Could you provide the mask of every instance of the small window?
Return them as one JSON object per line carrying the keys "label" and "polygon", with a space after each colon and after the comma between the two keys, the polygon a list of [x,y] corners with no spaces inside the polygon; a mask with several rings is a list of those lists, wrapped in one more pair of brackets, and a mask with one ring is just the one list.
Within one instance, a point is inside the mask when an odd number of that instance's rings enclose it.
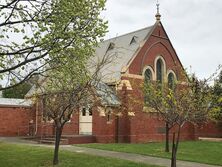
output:
{"label": "small window", "polygon": [[108,111],[107,116],[107,120],[108,122],[111,121],[111,111]]}
{"label": "small window", "polygon": [[144,74],[145,82],[150,82],[152,79],[152,73],[150,69],[146,69],[145,73]]}
{"label": "small window", "polygon": [[173,89],[175,85],[175,78],[173,73],[172,72],[168,74],[168,87],[171,89]]}
{"label": "small window", "polygon": [[69,121],[68,122],[70,123],[73,115],[71,114],[69,118]]}
{"label": "small window", "polygon": [[86,108],[82,108],[82,116],[86,116]]}
{"label": "small window", "polygon": [[105,52],[107,52],[114,49],[115,45],[115,43],[111,42],[108,47],[107,51]]}
{"label": "small window", "polygon": [[136,43],[137,43],[137,39],[138,37],[137,36],[133,36],[133,37],[130,42],[130,45]]}
{"label": "small window", "polygon": [[92,108],[89,108],[89,116],[92,116]]}

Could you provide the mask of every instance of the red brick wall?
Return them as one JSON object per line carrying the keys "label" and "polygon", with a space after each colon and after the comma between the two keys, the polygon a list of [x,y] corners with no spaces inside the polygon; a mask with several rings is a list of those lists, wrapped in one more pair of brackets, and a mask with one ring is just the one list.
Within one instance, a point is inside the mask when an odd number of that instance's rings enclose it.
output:
{"label": "red brick wall", "polygon": [[196,138],[201,137],[222,137],[222,123],[220,123],[210,122],[206,124],[200,127],[200,126],[195,128],[195,132]]}
{"label": "red brick wall", "polygon": [[[136,143],[141,142],[162,141],[165,139],[165,125],[164,121],[160,120],[160,117],[158,117],[157,113],[153,113],[145,112],[143,111],[144,103],[143,90],[142,86],[143,84],[143,80],[139,79],[123,77],[122,79],[125,79],[130,81],[132,88],[132,90],[124,90],[121,92],[125,91],[125,93],[119,93],[120,95],[128,97],[126,98],[128,99],[124,101],[122,100],[122,107],[126,106],[127,108],[127,112],[134,112],[136,116],[126,116],[126,114],[122,117],[120,117],[120,121],[124,120],[128,120],[123,122],[126,124],[124,130],[125,134],[125,138],[119,141],[126,142],[131,142]],[[182,129],[181,136],[181,140],[191,140],[195,139],[194,133],[194,129],[193,125],[186,123]],[[170,131],[171,133],[170,137],[172,137],[172,132],[177,132],[176,128],[175,128]],[[121,110],[124,111],[124,109]]]}
{"label": "red brick wall", "polygon": [[[43,121],[43,109],[42,104],[39,99],[36,105],[36,108],[35,108],[37,115],[37,135],[39,136],[43,135],[44,136],[50,136],[55,135],[55,132],[54,123],[47,122]],[[76,110],[76,112],[73,112],[73,114],[71,118],[71,121],[66,123],[64,126],[62,135],[78,135],[79,133],[79,114]],[[36,124],[36,117],[34,123]]]}
{"label": "red brick wall", "polygon": [[130,95],[127,89],[125,84],[122,89],[122,91],[118,91],[118,95],[120,100],[122,104],[121,103],[121,108],[119,109],[121,112],[121,116],[118,117],[118,122],[117,126],[118,132],[117,131],[118,137],[118,142],[130,142],[130,136],[129,138],[130,132],[130,117],[128,116],[128,112],[131,111],[130,108],[130,103],[131,101],[129,95]]}
{"label": "red brick wall", "polygon": [[[143,110],[143,95],[142,88],[143,80],[139,79],[135,79],[126,77],[121,78],[129,80],[132,86],[133,90],[126,90],[125,86],[123,90],[118,92],[120,98],[122,103],[121,109],[116,108],[113,112],[116,113],[118,109],[123,114],[118,119],[113,113],[111,121],[107,121],[107,116],[100,116],[99,112],[94,107],[93,116],[93,134],[96,138],[96,142],[108,143],[109,142],[139,142],[160,141],[164,140],[165,136],[164,131],[165,126],[163,120],[162,122],[156,113],[145,113]],[[149,38],[133,60],[129,67],[129,73],[132,74],[141,75],[144,67],[148,65],[152,67],[155,72],[154,62],[157,55],[161,55],[165,61],[166,65],[166,70],[173,70],[177,76],[178,80],[182,81],[186,80],[181,69],[182,69],[182,65],[164,30],[161,26],[157,26]],[[221,131],[215,129],[215,125],[210,124],[202,129],[198,129],[193,127],[193,125],[186,123],[182,129],[181,136],[181,140],[193,140],[198,135],[207,135],[212,136],[217,134],[221,135]],[[63,131],[63,135],[66,134],[72,135],[79,134],[79,117],[78,113],[73,114],[71,122],[66,124]],[[41,107],[37,111],[38,123],[38,134],[46,133],[48,135],[52,135],[54,130],[53,129],[53,124],[47,123],[42,122]],[[128,112],[134,112],[136,116],[128,116]],[[171,130],[170,138],[172,136],[172,132],[176,132],[176,128]]]}
{"label": "red brick wall", "polygon": [[66,124],[63,129],[63,135],[78,135],[79,133],[79,112],[74,112],[72,116],[71,121]]}
{"label": "red brick wall", "polygon": [[29,134],[29,121],[34,119],[34,112],[31,108],[27,108],[9,107],[0,107],[0,136],[18,136],[16,135],[23,136]]}
{"label": "red brick wall", "polygon": [[[92,126],[93,130],[93,134],[96,138],[96,142],[103,143],[114,143],[116,139],[116,118],[115,114],[112,114],[109,122],[106,114],[106,116],[100,116],[99,110],[98,112],[96,109],[97,108],[94,108],[93,113],[93,124]],[[114,113],[117,111],[113,110]]]}
{"label": "red brick wall", "polygon": [[[125,120],[126,126],[125,131],[129,137],[125,137],[125,141],[132,142],[140,142],[159,141],[164,140],[165,137],[164,132],[165,126],[164,122],[160,120],[156,113],[145,113],[143,110],[144,105],[143,103],[144,99],[143,94],[143,79],[138,79],[126,77],[122,77],[122,78],[130,81],[133,90],[123,90],[127,99],[123,103],[123,105],[127,106],[127,112],[135,112],[135,115],[127,118],[119,118]],[[177,80],[183,81],[185,80],[184,76],[182,72],[182,65],[179,60],[174,49],[171,44],[164,30],[160,24],[154,30],[150,37],[147,40],[136,56],[133,60],[129,67],[129,74],[142,75],[143,68],[148,65],[152,67],[155,72],[154,63],[157,55],[161,55],[165,61],[166,65],[166,74],[168,70],[173,70],[177,76]],[[182,140],[189,140],[194,139],[194,129],[192,125],[186,124],[182,130],[181,136]],[[170,131],[175,131],[175,128]],[[120,94],[124,95],[124,93],[118,93]]]}
{"label": "red brick wall", "polygon": [[169,39],[167,39],[167,35],[166,35],[164,30],[161,26],[157,26],[149,38],[145,43],[138,53],[137,55],[130,65],[129,70],[129,74],[134,74],[141,75],[142,73],[143,68],[147,65],[151,66],[154,71],[154,61],[157,55],[161,55],[164,59],[166,63],[166,70],[174,70],[175,74],[178,76],[178,80],[182,81],[185,79],[183,75],[181,75],[182,73],[181,68],[182,70],[182,65],[179,60],[174,49],[171,44]]}
{"label": "red brick wall", "polygon": [[[129,120],[124,122],[126,128],[124,128],[126,134],[124,140],[120,140],[126,142],[131,142],[135,143],[139,142],[162,141],[165,139],[165,135],[164,130],[165,126],[164,122],[160,120],[156,113],[147,113],[143,111],[143,98],[144,100],[142,88],[143,80],[139,79],[123,77],[122,79],[125,79],[130,81],[133,90],[123,90],[127,93],[122,93],[122,97],[123,95],[127,96],[127,100],[123,101],[123,106],[127,106],[127,112],[134,112],[135,116],[128,117],[123,120]],[[222,128],[221,124],[218,124],[211,122],[201,127],[193,127],[195,126],[187,122],[183,127],[181,133],[181,140],[194,140],[198,137],[222,137]],[[170,138],[172,138],[172,133],[177,131],[176,127],[170,130],[171,133]],[[120,120],[124,118],[120,117]]]}
{"label": "red brick wall", "polygon": [[[131,125],[130,142],[137,143],[142,142],[146,142],[161,141],[165,140],[165,123],[158,118],[155,113],[150,113],[152,114],[146,113],[141,113],[136,113],[134,118],[133,116],[131,120]],[[190,124],[185,124],[181,131],[181,140],[193,140],[194,138],[194,130],[192,125]],[[176,127],[170,130],[170,139],[172,138],[172,134],[173,132],[177,132],[177,127]]]}
{"label": "red brick wall", "polygon": [[[67,122],[64,126],[63,130],[62,135],[78,135],[79,133],[79,114],[76,112],[74,112],[70,122]],[[42,117],[39,117],[38,124],[37,135],[39,136],[43,135],[44,136],[50,136],[55,135],[54,123],[46,122],[42,121]]]}
{"label": "red brick wall", "polygon": [[81,136],[68,137],[67,140],[68,138],[68,144],[80,144],[91,143],[95,143],[96,142],[96,138],[93,136],[83,136],[79,135]]}

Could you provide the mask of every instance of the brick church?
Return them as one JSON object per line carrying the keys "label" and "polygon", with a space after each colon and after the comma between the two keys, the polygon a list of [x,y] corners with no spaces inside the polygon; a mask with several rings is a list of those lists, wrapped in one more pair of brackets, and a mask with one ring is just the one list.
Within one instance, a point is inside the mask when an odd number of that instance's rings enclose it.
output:
{"label": "brick church", "polygon": [[[151,111],[143,105],[144,99],[142,85],[146,79],[153,80],[160,80],[167,83],[174,80],[182,84],[187,82],[186,78],[180,75],[183,67],[175,50],[160,20],[161,16],[158,11],[156,15],[156,21],[154,25],[103,41],[96,50],[96,56],[100,57],[105,54],[109,54],[115,56],[115,62],[105,68],[102,72],[106,77],[105,77],[101,86],[112,91],[112,95],[108,97],[101,95],[101,106],[92,108],[88,107],[82,107],[80,111],[73,114],[71,120],[64,126],[63,133],[64,136],[89,136],[93,137],[93,142],[99,142],[103,143],[114,142],[131,142],[135,143],[142,142],[161,141],[165,139],[165,123],[160,119],[155,111]],[[26,100],[20,101],[16,100],[6,101],[0,101],[0,136],[22,136],[26,135],[43,136],[55,135],[53,122],[47,121],[43,121],[44,106],[40,100],[35,104],[31,104],[30,100]],[[183,127],[181,135],[181,140],[193,140],[200,136],[209,137],[222,137],[222,130],[215,123],[210,123],[201,128],[198,128],[191,124],[187,123]],[[34,87],[25,97],[30,98],[34,92]],[[88,139],[80,138],[84,142],[88,142]],[[171,133],[175,130],[172,128]],[[137,103],[138,100],[142,103]]]}

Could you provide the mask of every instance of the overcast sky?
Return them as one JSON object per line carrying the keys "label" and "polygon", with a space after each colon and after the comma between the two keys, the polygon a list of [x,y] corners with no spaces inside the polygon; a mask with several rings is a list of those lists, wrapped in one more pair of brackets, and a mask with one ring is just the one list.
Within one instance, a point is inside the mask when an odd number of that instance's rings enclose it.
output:
{"label": "overcast sky", "polygon": [[[195,72],[197,76],[202,78],[207,77],[214,72],[219,64],[222,64],[222,0],[183,0],[185,1],[177,0],[160,0],[160,6],[161,20],[168,35],[183,65],[190,72]],[[123,34],[155,24],[156,4],[156,0],[107,0],[106,10],[103,14],[104,18],[109,21],[109,32],[105,38],[108,38]]]}

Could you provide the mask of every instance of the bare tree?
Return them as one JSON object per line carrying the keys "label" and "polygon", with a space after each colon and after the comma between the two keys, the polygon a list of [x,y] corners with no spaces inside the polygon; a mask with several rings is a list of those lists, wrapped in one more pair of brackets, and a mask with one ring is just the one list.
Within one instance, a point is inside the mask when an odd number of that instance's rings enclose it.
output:
{"label": "bare tree", "polygon": [[171,166],[176,167],[176,158],[180,137],[181,129],[185,123],[189,122],[195,124],[201,124],[205,123],[208,119],[208,115],[210,108],[209,106],[211,101],[211,90],[207,84],[207,80],[201,81],[193,77],[191,81],[185,85],[176,85],[174,91],[167,86],[162,84],[156,83],[150,83],[145,86],[145,94],[147,98],[146,104],[153,108],[157,111],[164,121],[177,128],[177,135],[175,140],[175,135],[174,133],[172,152],[172,159]]}
{"label": "bare tree", "polygon": [[109,55],[107,54],[99,59],[95,57],[90,57],[90,60],[88,56],[81,56],[76,59],[72,56],[73,52],[66,52],[66,56],[61,56],[59,61],[62,62],[59,67],[55,64],[58,67],[44,75],[45,78],[43,83],[39,87],[36,91],[36,96],[43,101],[44,109],[45,116],[53,120],[55,126],[56,138],[53,163],[55,165],[59,163],[58,157],[60,141],[64,125],[69,121],[73,112],[78,112],[80,107],[86,105],[86,103],[92,107],[99,104],[101,105],[100,100],[101,91],[103,95],[112,97],[112,90],[107,87],[105,89],[102,80],[101,70],[108,64],[112,61],[114,55]]}
{"label": "bare tree", "polygon": [[[60,57],[61,53],[71,48],[74,48],[76,53],[83,52],[92,55],[94,46],[96,46],[100,38],[103,37],[107,27],[105,22],[99,17],[100,13],[104,8],[105,4],[105,0],[76,1],[70,0],[65,1],[61,0],[4,0],[0,2],[0,79],[3,80],[3,86],[0,90],[6,89],[17,85],[27,80],[34,75],[38,75],[43,73],[52,69],[51,63],[60,63],[57,58]],[[16,80],[15,84],[10,83],[11,80]]]}

